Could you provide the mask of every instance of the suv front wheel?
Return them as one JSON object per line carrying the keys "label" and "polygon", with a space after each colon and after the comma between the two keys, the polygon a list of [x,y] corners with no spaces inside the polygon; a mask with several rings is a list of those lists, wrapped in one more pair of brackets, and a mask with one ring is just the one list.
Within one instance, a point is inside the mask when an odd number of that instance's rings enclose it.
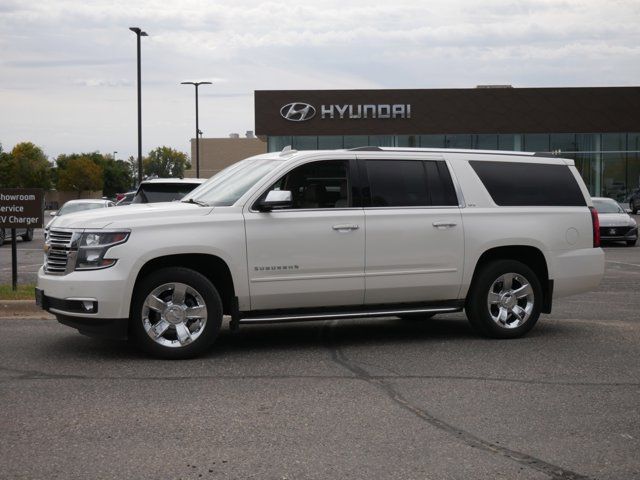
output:
{"label": "suv front wheel", "polygon": [[542,300],[542,291],[539,279],[533,270],[523,263],[513,260],[498,260],[487,264],[481,268],[471,287],[465,307],[467,316],[473,328],[482,335],[495,338],[515,338],[523,335],[533,328],[539,317]]}
{"label": "suv front wheel", "polygon": [[158,269],[143,279],[138,286],[132,303],[131,320],[131,331],[132,337],[141,349],[154,356],[171,359],[189,358],[199,355],[214,342],[220,331],[223,312],[221,299],[214,285],[205,277],[194,270],[178,267]]}

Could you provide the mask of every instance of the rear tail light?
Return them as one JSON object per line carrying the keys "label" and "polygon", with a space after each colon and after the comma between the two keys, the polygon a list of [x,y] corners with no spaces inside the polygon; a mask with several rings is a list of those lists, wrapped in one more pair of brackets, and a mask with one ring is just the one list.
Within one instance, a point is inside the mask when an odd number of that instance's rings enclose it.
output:
{"label": "rear tail light", "polygon": [[591,214],[593,233],[593,248],[600,247],[600,230],[599,219],[597,210],[593,207],[589,207]]}

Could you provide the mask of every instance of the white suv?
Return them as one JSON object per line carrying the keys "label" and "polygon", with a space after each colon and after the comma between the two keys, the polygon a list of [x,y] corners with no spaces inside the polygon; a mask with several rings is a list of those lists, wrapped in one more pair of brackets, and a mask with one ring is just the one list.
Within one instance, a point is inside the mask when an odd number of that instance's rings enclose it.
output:
{"label": "white suv", "polygon": [[552,299],[596,288],[604,273],[604,253],[599,247],[598,215],[572,161],[524,153],[365,147],[351,150],[297,152],[290,150],[251,157],[224,170],[186,196],[181,202],[133,205],[125,209],[106,209],[61,217],[46,242],[47,260],[38,273],[37,301],[61,322],[76,328],[82,333],[134,339],[146,352],[166,358],[183,358],[201,353],[211,345],[221,329],[223,314],[231,316],[231,329],[243,324],[378,316],[421,317],[464,310],[473,327],[484,336],[513,339],[531,330],[541,313],[551,313]]}

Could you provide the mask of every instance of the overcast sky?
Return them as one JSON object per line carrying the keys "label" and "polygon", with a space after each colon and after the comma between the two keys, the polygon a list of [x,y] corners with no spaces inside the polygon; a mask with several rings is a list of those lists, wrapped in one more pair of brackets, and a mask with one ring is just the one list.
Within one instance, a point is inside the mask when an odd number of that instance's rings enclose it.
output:
{"label": "overcast sky", "polygon": [[134,155],[137,149],[135,36],[127,27],[139,26],[149,33],[142,46],[143,108],[143,153],[162,144],[187,152],[194,132],[194,88],[178,84],[186,80],[210,80],[214,85],[200,87],[200,126],[206,137],[221,137],[254,129],[253,90],[268,89],[464,88],[484,84],[511,84],[515,87],[586,86],[624,86],[640,84],[640,0],[450,0],[446,1],[402,0],[383,2],[340,0],[288,1],[122,0],[0,0],[0,142],[7,151],[20,141],[34,141],[52,158],[59,154],[84,151],[118,152],[118,159]]}

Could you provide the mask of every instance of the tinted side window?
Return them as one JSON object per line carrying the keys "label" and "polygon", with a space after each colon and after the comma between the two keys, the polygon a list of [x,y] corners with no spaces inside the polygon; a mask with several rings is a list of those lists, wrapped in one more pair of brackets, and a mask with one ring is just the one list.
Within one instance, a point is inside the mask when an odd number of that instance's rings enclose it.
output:
{"label": "tinted side window", "polygon": [[508,162],[496,162],[470,161],[469,163],[478,175],[496,204],[503,206],[586,206],[584,197],[576,181],[568,167],[564,165],[539,164]]}
{"label": "tinted side window", "polygon": [[449,171],[444,161],[425,161],[425,166],[427,171],[428,187],[431,199],[431,205],[436,206],[457,206],[458,202],[457,197]]}
{"label": "tinted side window", "polygon": [[422,161],[384,160],[367,160],[366,163],[371,195],[372,207],[430,206],[425,169]]}
{"label": "tinted side window", "polygon": [[374,207],[429,206],[458,206],[458,201],[449,171],[444,161],[394,160],[367,160],[366,165],[370,188],[371,204]]}

